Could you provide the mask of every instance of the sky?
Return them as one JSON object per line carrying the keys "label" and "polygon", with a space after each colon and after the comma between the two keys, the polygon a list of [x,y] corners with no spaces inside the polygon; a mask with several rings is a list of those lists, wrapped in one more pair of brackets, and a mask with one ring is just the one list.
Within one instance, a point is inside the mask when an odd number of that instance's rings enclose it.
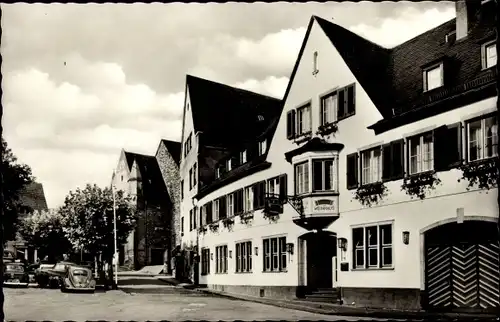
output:
{"label": "sky", "polygon": [[341,2],[321,3],[303,3],[149,4],[2,4],[2,31],[3,117],[4,137],[21,162],[30,166],[37,181],[43,184],[49,208],[61,206],[68,192],[89,183],[96,183],[103,187],[110,184],[113,168],[117,166],[121,150],[154,155],[161,139],[180,140],[185,77],[189,74],[276,97],[282,98],[299,51],[311,15],[318,15],[385,47],[393,47],[455,17],[454,3],[450,2],[364,2],[358,3]]}

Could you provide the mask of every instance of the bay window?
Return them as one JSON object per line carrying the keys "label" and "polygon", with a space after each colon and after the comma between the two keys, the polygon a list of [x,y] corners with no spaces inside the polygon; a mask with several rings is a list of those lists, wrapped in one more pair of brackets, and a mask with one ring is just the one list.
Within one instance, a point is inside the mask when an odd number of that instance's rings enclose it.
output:
{"label": "bay window", "polygon": [[409,173],[410,175],[432,170],[433,170],[434,151],[433,148],[433,133],[431,132],[413,137],[408,140],[409,146],[408,150],[409,160]]}
{"label": "bay window", "polygon": [[295,192],[297,195],[307,193],[309,192],[309,162],[307,161],[302,163],[295,165]]}
{"label": "bay window", "polygon": [[334,164],[334,159],[328,160],[312,160],[313,184],[313,191],[332,191],[336,190],[335,183],[335,176],[336,176]]}
{"label": "bay window", "polygon": [[393,266],[392,251],[393,253],[392,236],[392,224],[378,224],[369,226],[354,228],[352,229],[353,247],[353,265],[354,269],[377,268],[387,268]]}
{"label": "bay window", "polygon": [[362,185],[374,183],[381,181],[382,177],[382,165],[381,148],[377,146],[377,148],[361,152],[361,163],[362,171],[361,175]]}
{"label": "bay window", "polygon": [[477,120],[467,123],[468,142],[467,147],[468,161],[475,161],[498,156],[498,120],[496,116],[491,116]]}

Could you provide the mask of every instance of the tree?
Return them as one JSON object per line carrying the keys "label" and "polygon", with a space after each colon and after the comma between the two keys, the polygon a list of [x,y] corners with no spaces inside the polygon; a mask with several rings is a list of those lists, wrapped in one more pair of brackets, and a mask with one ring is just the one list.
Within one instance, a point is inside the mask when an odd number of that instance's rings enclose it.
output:
{"label": "tree", "polygon": [[72,249],[72,244],[70,243],[63,230],[63,219],[61,215],[58,211],[51,210],[49,211],[35,211],[26,217],[20,222],[19,231],[24,240],[29,244],[37,248],[39,256],[42,258],[47,255],[50,261],[55,261],[58,257]]}
{"label": "tree", "polygon": [[[82,190],[78,188],[75,192],[71,191],[65,199],[63,206],[58,210],[63,219],[64,231],[68,239],[72,244],[75,249],[81,249],[95,256],[101,254],[108,263],[112,262],[114,251],[113,194],[110,188],[102,189],[96,185],[88,185]],[[130,197],[125,195],[122,191],[115,192],[117,227],[117,245],[125,243],[130,233],[134,227],[136,218],[135,210],[132,206]]]}
{"label": "tree", "polygon": [[2,185],[3,195],[3,214],[2,218],[3,228],[4,229],[2,242],[15,239],[18,223],[18,217],[20,210],[19,196],[24,187],[34,181],[32,174],[31,169],[28,165],[19,163],[17,158],[8,146],[6,141],[2,138],[2,170],[1,168],[3,179]]}

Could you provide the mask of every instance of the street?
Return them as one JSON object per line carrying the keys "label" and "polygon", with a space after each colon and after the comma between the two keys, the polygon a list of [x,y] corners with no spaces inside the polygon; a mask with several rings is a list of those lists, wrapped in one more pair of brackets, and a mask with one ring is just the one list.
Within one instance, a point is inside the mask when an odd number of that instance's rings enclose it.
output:
{"label": "street", "polygon": [[88,320],[135,320],[139,321],[152,320],[264,320],[360,320],[354,317],[323,315],[276,307],[263,304],[225,298],[213,295],[208,295],[195,291],[177,288],[152,278],[127,277],[120,279],[119,284],[127,287],[127,291],[117,290],[104,292],[97,291],[93,294],[62,293],[59,289],[19,288],[4,288],[5,298],[4,310],[7,321],[42,320],[60,321],[65,320],[83,321]]}

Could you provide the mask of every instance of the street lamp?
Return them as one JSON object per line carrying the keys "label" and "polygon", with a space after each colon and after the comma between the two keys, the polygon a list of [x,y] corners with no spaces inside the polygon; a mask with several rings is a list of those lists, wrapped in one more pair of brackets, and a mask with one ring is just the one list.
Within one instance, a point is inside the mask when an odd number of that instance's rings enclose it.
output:
{"label": "street lamp", "polygon": [[114,227],[114,254],[113,258],[114,262],[114,274],[115,284],[118,285],[118,277],[117,272],[118,268],[117,243],[117,228],[116,207],[115,188],[114,184],[115,172],[115,170],[113,170],[113,180],[112,187],[113,207]]}

